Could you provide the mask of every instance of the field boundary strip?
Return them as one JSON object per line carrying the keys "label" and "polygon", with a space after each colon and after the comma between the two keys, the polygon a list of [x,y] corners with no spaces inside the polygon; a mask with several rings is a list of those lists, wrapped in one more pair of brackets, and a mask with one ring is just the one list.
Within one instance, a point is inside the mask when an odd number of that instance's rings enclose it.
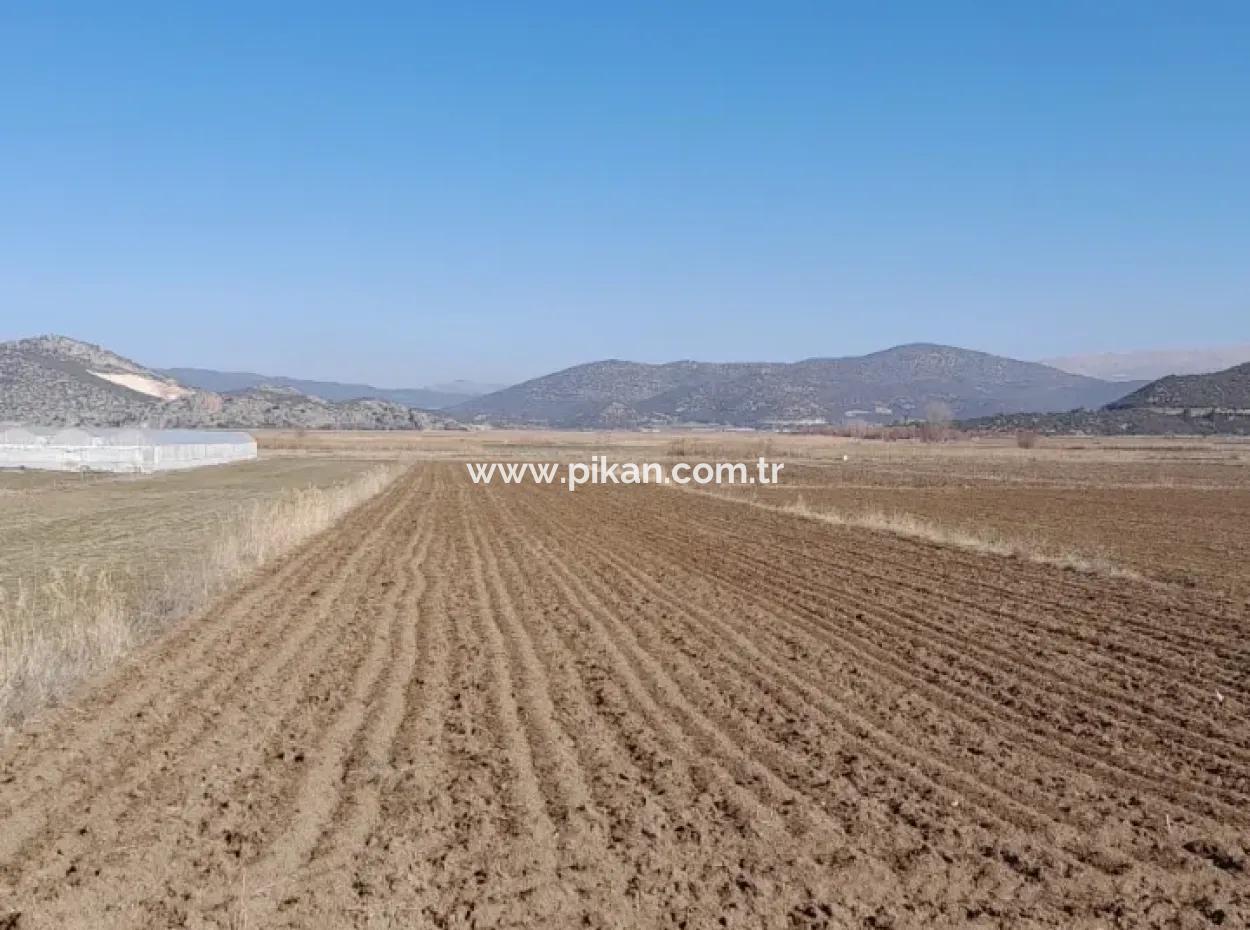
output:
{"label": "field boundary strip", "polygon": [[377,465],[350,479],[328,487],[291,488],[268,501],[253,501],[224,516],[218,530],[196,560],[178,566],[139,595],[127,595],[115,569],[69,572],[54,571],[31,583],[0,590],[0,739],[29,715],[64,699],[86,680],[113,667],[158,633],[202,610],[221,594],[338,522],[347,513],[390,488],[407,467],[402,464]]}

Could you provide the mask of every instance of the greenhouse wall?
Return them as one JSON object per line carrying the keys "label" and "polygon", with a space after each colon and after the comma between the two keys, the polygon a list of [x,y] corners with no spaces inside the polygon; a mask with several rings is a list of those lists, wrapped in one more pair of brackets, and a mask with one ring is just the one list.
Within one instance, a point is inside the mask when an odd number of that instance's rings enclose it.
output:
{"label": "greenhouse wall", "polygon": [[257,458],[256,441],[246,433],[184,430],[88,429],[17,428],[0,428],[0,468],[20,468],[63,471],[95,471],[125,473],[144,473],[193,468],[248,460]]}

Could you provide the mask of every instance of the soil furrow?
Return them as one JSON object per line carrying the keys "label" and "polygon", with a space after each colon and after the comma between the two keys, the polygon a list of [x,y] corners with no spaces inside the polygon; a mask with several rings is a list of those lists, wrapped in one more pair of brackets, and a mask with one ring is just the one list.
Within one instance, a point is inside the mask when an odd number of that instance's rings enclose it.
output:
{"label": "soil furrow", "polygon": [[[1009,559],[1011,584],[996,583],[984,569],[984,556],[943,547],[939,571],[917,554],[928,544],[877,531],[846,529],[843,542],[829,536],[829,545],[837,548],[840,556],[869,569],[853,540],[872,533],[875,562],[893,569],[890,577],[919,576],[955,594],[963,588],[974,601],[992,596],[1023,608],[1041,607],[1082,616],[1094,624],[1102,624],[1111,607],[1119,625],[1167,649],[1179,649],[1183,655],[1197,649],[1212,650],[1225,659],[1236,660],[1246,655],[1239,631],[1241,611],[1233,602],[1191,591],[1150,583],[1139,585],[1121,580],[1034,565],[1025,560]],[[1186,620],[1199,631],[1191,634],[1182,628],[1160,626],[1150,614],[1143,614],[1138,593],[1148,591],[1154,599],[1182,598],[1186,606]],[[801,543],[810,537],[813,520],[775,513],[766,522],[770,531]],[[743,521],[710,509],[704,514],[706,530],[747,544],[753,540],[742,533]],[[1089,609],[1091,589],[1097,589],[1098,610]],[[723,506],[738,507],[746,504],[715,497]]]}
{"label": "soil furrow", "polygon": [[[836,724],[838,741],[875,746],[868,751],[885,763],[887,769],[900,769],[913,779],[919,777],[922,791],[942,791],[953,794],[955,806],[962,800],[972,806],[989,801],[983,808],[986,815],[1026,829],[1035,829],[1046,823],[1045,811],[1021,807],[1006,793],[978,784],[975,776],[969,772],[932,776],[932,765],[927,770],[900,740],[867,718],[855,716],[846,705],[832,702],[824,694],[818,700],[824,721]],[[788,672],[784,664],[786,656],[763,649],[756,639],[742,636],[739,630],[706,614],[698,620],[690,610],[670,603],[669,607],[676,614],[684,613],[695,621],[684,628],[686,634],[700,637],[708,648],[720,643],[720,660],[734,669],[733,676],[749,680],[754,675],[750,668],[765,669],[778,680],[787,681],[794,687],[803,688],[806,684]],[[596,576],[615,580],[631,575],[626,560],[617,560],[600,550],[611,566],[596,569]],[[682,651],[679,634],[678,640],[655,646],[656,653],[670,656]],[[666,601],[654,588],[639,582],[636,576],[630,581],[660,603]],[[595,551],[594,543],[585,539],[577,539],[578,551]],[[752,702],[759,707],[759,692],[751,691]],[[784,743],[764,751],[775,754]],[[740,721],[760,723],[740,714]],[[754,737],[743,733],[740,737],[751,743]],[[643,559],[642,553],[631,553],[631,559]],[[732,651],[723,647],[730,642],[736,647]],[[900,763],[907,759],[913,760],[911,767]],[[662,614],[657,621],[662,624],[666,616]]]}
{"label": "soil furrow", "polygon": [[[160,725],[171,722],[169,708],[175,705],[183,687],[199,692],[209,688],[224,689],[239,677],[238,661],[257,660],[256,636],[265,636],[268,647],[284,644],[290,630],[305,620],[304,613],[329,600],[349,564],[365,555],[355,536],[372,526],[372,538],[382,537],[395,512],[392,496],[405,492],[401,482],[347,517],[344,524],[319,535],[224,598],[215,607],[178,626],[134,660],[149,665],[147,676],[130,676],[125,669],[96,686],[87,713],[77,704],[61,712],[52,712],[35,721],[7,746],[7,758],[20,757],[24,760],[23,773],[64,774],[81,764],[85,773],[101,774],[98,760],[103,744],[123,725],[136,745],[144,739],[151,745],[165,738]],[[29,804],[36,793],[57,791],[61,782],[41,774],[29,793],[22,794],[21,779],[0,767],[0,777],[14,776],[4,800],[15,805]],[[343,563],[340,570],[327,579],[325,569],[326,561]],[[287,598],[297,591],[300,603],[294,606]],[[139,732],[150,725],[152,733]]]}
{"label": "soil furrow", "polygon": [[[280,628],[266,636],[263,623],[253,626],[249,597],[242,604],[222,606],[220,613],[255,627],[258,637],[236,665],[230,656],[203,660],[219,674],[211,686],[198,678],[183,678],[177,652],[163,645],[148,676],[164,683],[165,691],[156,697],[159,703],[138,711],[121,726],[100,725],[104,745],[120,739],[125,749],[113,745],[106,754],[117,761],[114,765],[91,764],[92,760],[75,758],[54,768],[55,772],[72,773],[73,788],[56,790],[53,804],[41,808],[31,804],[31,794],[17,799],[0,840],[0,863],[19,857],[21,844],[37,829],[52,837],[76,816],[73,812],[84,797],[93,797],[92,809],[102,825],[120,816],[125,805],[146,803],[144,785],[151,779],[170,776],[184,751],[197,748],[202,759],[215,756],[214,746],[227,741],[232,700],[252,682],[269,682],[286,678],[292,661],[301,661],[314,668],[319,652],[309,648],[309,639],[320,632],[322,651],[333,644],[323,623],[334,611],[362,596],[368,580],[357,576],[357,568],[372,550],[359,546],[348,550],[335,576],[305,579],[318,593],[316,598],[300,597]],[[236,712],[234,726],[251,728],[250,717]],[[165,672],[160,663],[166,655],[174,656],[174,668]],[[389,514],[378,528],[378,536],[387,532],[394,517]],[[29,771],[36,777],[47,762]],[[37,824],[31,815],[36,810],[42,815]],[[204,738],[211,729],[215,735],[210,741]],[[293,561],[302,561],[303,554],[295,554]],[[146,681],[139,689],[147,691]]]}
{"label": "soil furrow", "polygon": [[[1248,692],[1243,680],[1230,670],[1250,660],[1250,652],[1241,647],[1222,651],[1219,638],[1192,638],[1180,647],[1169,640],[1161,652],[1156,634],[1160,628],[1189,626],[1195,613],[1159,597],[1158,586],[1122,581],[1088,580],[1085,588],[1071,585],[1081,598],[1061,601],[1039,597],[1035,588],[1023,591],[1002,585],[967,584],[973,573],[933,572],[918,555],[926,544],[913,542],[912,558],[906,562],[862,559],[862,551],[841,547],[836,541],[841,533],[864,535],[865,531],[830,529],[820,536],[819,549],[827,565],[854,566],[857,581],[888,586],[892,592],[948,615],[955,610],[971,611],[975,617],[988,614],[1013,627],[1011,633],[1046,650],[1059,652],[1068,660],[1091,670],[1085,685],[1125,676],[1126,669],[1138,669],[1141,677],[1161,674],[1178,675],[1177,697],[1190,696],[1198,707],[1210,702],[1213,687],[1224,687],[1227,697]],[[1139,595],[1130,608],[1136,614],[1145,602],[1154,613],[1141,644],[1123,634],[1125,630],[1139,631],[1122,613],[1092,612],[1083,605],[1091,599],[1091,586],[1101,586],[1132,587]],[[821,569],[812,559],[811,533],[803,547],[787,546],[778,539],[770,547],[769,557],[775,565],[802,564]],[[731,528],[726,521],[699,528],[716,538]],[[1203,687],[1189,686],[1188,676],[1202,677]],[[1068,623],[1047,622],[1055,614],[1069,618]],[[999,625],[986,622],[985,631],[993,633]],[[1062,650],[1065,640],[1080,651]],[[1160,624],[1160,614],[1172,618],[1172,623]],[[1077,624],[1070,621],[1078,617],[1088,622]],[[1070,681],[1082,682],[1079,676],[1070,676]],[[1022,617],[1030,618],[1028,626],[1021,623]],[[1066,572],[1051,572],[1061,579]],[[688,523],[680,530],[691,531]],[[1204,664],[1195,668],[1195,659]],[[1083,632],[1087,626],[1096,632]]]}
{"label": "soil furrow", "polygon": [[354,823],[333,822],[344,806],[353,803],[353,781],[381,775],[377,769],[387,764],[389,745],[404,710],[403,698],[416,661],[414,622],[401,607],[409,597],[420,598],[427,582],[421,568],[426,558],[432,529],[419,519],[402,526],[410,536],[399,552],[392,576],[374,582],[373,588],[386,591],[377,605],[363,613],[352,626],[370,639],[370,649],[364,661],[356,668],[345,703],[307,755],[314,761],[303,774],[293,799],[284,806],[291,812],[283,832],[265,845],[258,860],[244,863],[252,896],[239,901],[238,911],[249,923],[266,924],[278,907],[296,903],[317,849],[329,847],[345,858],[358,849],[369,827],[367,808],[357,808]]}
{"label": "soil furrow", "polygon": [[[712,637],[700,636],[700,623],[692,623],[685,628],[686,633],[701,638],[702,642],[696,648],[685,647],[693,661],[700,661],[699,656],[716,658],[702,660],[736,666],[734,673],[758,689],[767,693],[770,684],[757,671],[766,670],[775,681],[788,681],[794,690],[782,698],[793,707],[795,693],[801,693],[805,699],[798,707],[801,716],[803,705],[820,707],[834,717],[840,716],[840,708],[857,704],[853,694],[841,693],[838,703],[830,703],[831,690],[810,687],[818,682],[799,678],[789,673],[783,662],[795,656],[772,653],[773,660],[757,651],[758,644],[747,643],[744,648],[752,655],[749,662],[736,662],[732,657],[737,650],[717,649],[718,636],[723,644],[736,634],[733,630],[726,629]],[[1064,827],[1057,823],[1048,832],[1054,842],[1066,835],[1065,843],[1076,857],[1101,870],[1112,869],[1122,871],[1125,863],[1097,855],[1091,858],[1084,852],[1084,836],[1091,824],[1069,817],[1071,801],[1051,797],[1055,786],[1051,785],[1042,793],[1031,782],[1008,778],[1004,790],[1021,799],[1032,797],[1035,809],[1072,826]],[[630,564],[642,566],[646,561],[641,552],[631,552],[628,559],[611,557],[601,547],[600,552],[612,565],[594,569],[597,576],[607,578],[615,572],[634,575],[633,583],[646,590],[656,603],[668,606],[677,615],[702,616],[704,624],[713,627],[720,625],[711,614],[667,597],[657,585],[647,583],[645,572],[630,568]],[[793,742],[797,736],[793,715],[781,717],[781,738]],[[961,742],[968,742],[968,735],[943,733],[948,753],[956,752]],[[686,592],[694,604],[702,600],[692,579],[684,579],[675,586]],[[574,543],[581,552],[595,550],[594,542],[578,538]],[[809,753],[820,753],[812,745],[818,737],[810,736],[802,742]],[[673,649],[682,649],[684,636],[680,633],[671,643]],[[1144,844],[1149,845],[1154,834],[1145,830]],[[928,740],[928,735],[911,733],[912,739]],[[1184,822],[1184,812],[1178,812],[1176,821],[1178,825]],[[1184,839],[1179,836],[1174,844],[1179,850]],[[983,734],[974,733],[972,739],[983,739]],[[664,612],[658,612],[659,623],[666,616]],[[864,735],[866,731],[859,727],[854,733]],[[820,738],[837,740],[838,736],[825,736]],[[751,703],[758,704],[758,697],[753,697]],[[974,777],[976,769],[967,769]],[[918,814],[913,810],[909,816],[913,818]],[[813,721],[808,718],[803,721],[810,725]],[[896,751],[890,758],[899,758]]]}
{"label": "soil furrow", "polygon": [[[1046,722],[1052,715],[1048,707],[1062,691],[1062,679],[1057,677],[1051,690],[1021,688],[1030,678],[1011,677],[1012,692],[992,702],[983,693],[986,682],[993,688],[998,677],[1010,673],[1009,654],[997,668],[976,664],[979,651],[972,640],[958,640],[924,621],[923,617],[904,609],[886,610],[876,597],[855,598],[853,593],[834,586],[812,588],[801,576],[778,569],[768,572],[766,581],[757,576],[760,559],[768,557],[760,551],[743,547],[739,559],[721,558],[702,567],[762,606],[781,606],[806,616],[816,625],[829,626],[831,613],[837,618],[837,634],[869,651],[864,656],[889,665],[897,629],[906,629],[911,636],[920,631],[915,647],[934,657],[922,659],[922,666],[931,669],[923,679],[913,675],[912,686],[940,701],[950,702],[933,688],[935,679],[963,703],[979,707],[983,713],[1021,721],[1026,732],[1043,734],[1037,745],[1067,750],[1066,762],[1086,754],[1089,738],[1076,739],[1066,735],[1075,721],[1086,720],[1085,729],[1092,730],[1099,722],[1119,726],[1114,704],[1102,716],[1086,707],[1066,718],[1066,726],[1049,726]],[[1111,743],[1103,733],[1094,733],[1094,741],[1105,748],[1092,760],[1098,769],[1115,768],[1138,780],[1137,788],[1151,792],[1156,784],[1191,787],[1193,782],[1179,780],[1155,766],[1146,766],[1118,757],[1125,751],[1124,738]],[[1192,767],[1191,757],[1209,752],[1223,769],[1193,768],[1200,780],[1207,772],[1215,779],[1231,783],[1245,778],[1228,763],[1228,743],[1216,743],[1214,753],[1189,731],[1173,729],[1176,760]],[[1212,805],[1224,815],[1238,817],[1238,794],[1227,784],[1222,790],[1234,792],[1230,799],[1185,792],[1201,804]],[[1129,734],[1130,739],[1146,736],[1151,742],[1141,754],[1150,759],[1156,749],[1161,735],[1154,729]],[[956,685],[950,673],[954,668],[966,668],[980,686]],[[1187,807],[1176,795],[1163,795],[1167,799]],[[842,606],[830,612],[829,598]],[[727,550],[717,556],[731,556]]]}

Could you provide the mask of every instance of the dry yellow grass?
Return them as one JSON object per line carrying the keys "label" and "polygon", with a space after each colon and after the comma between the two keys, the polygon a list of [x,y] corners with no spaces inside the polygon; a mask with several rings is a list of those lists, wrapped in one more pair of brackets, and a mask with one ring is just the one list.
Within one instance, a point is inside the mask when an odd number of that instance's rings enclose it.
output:
{"label": "dry yellow grass", "polygon": [[1045,543],[1005,536],[991,530],[973,531],[939,524],[907,512],[869,511],[857,514],[812,511],[806,514],[831,523],[856,526],[882,532],[886,532],[980,553],[1024,560],[1084,573],[1138,579],[1139,573],[1120,566],[1103,556],[1056,549]]}
{"label": "dry yellow grass", "polygon": [[115,569],[64,571],[52,568],[35,581],[21,579],[8,590],[0,587],[0,725],[11,725],[34,709],[59,699],[81,680],[114,664],[139,642],[172,621],[194,611],[252,571],[329,526],[350,509],[383,490],[403,469],[398,465],[378,465],[343,483],[325,488],[290,489],[272,500],[250,502],[222,518],[214,536],[207,541],[201,558],[172,570],[161,582],[135,593]]}
{"label": "dry yellow grass", "polygon": [[712,492],[686,492],[700,493],[770,511],[789,514],[838,526],[854,527],[926,541],[934,544],[973,552],[1049,565],[1081,573],[1128,579],[1141,580],[1142,576],[1136,571],[1117,564],[1104,556],[1058,548],[1044,542],[1010,537],[988,529],[980,531],[940,524],[907,512],[878,510],[852,511],[816,508],[809,505],[801,495],[789,504],[771,505],[758,500]]}
{"label": "dry yellow grass", "polygon": [[222,519],[255,502],[270,502],[290,490],[309,487],[327,488],[347,483],[386,458],[305,457],[265,456],[259,461],[148,476],[76,475],[0,470],[0,587],[13,591],[20,580],[30,584],[57,569],[67,573],[109,571],[128,589],[164,581],[164,575],[182,562],[201,559],[211,540],[220,537]]}

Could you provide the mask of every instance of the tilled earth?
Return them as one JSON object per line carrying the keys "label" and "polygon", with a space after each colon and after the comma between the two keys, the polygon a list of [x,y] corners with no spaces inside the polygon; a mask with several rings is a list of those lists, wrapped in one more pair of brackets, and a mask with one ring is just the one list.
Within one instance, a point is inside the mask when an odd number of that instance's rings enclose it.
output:
{"label": "tilled earth", "polygon": [[1165,463],[1153,483],[1150,474],[1106,459],[1094,467],[1061,469],[1050,461],[1016,475],[997,462],[978,462],[972,469],[950,462],[944,474],[934,474],[937,463],[921,461],[913,473],[904,466],[878,467],[876,461],[810,468],[791,462],[781,483],[767,487],[740,485],[707,492],[782,508],[801,502],[809,510],[853,515],[874,512],[911,517],[977,536],[1024,542],[1049,553],[1098,558],[1156,581],[1199,588],[1250,604],[1250,462],[1223,463],[1207,460],[1187,471],[1183,464]]}
{"label": "tilled earth", "polygon": [[22,731],[0,754],[0,927],[1014,927],[1241,927],[1250,921],[1250,622],[1244,606],[1184,587],[1103,579],[826,524],[675,490],[470,486],[460,465],[421,465],[347,519],[159,642],[79,702]]}

